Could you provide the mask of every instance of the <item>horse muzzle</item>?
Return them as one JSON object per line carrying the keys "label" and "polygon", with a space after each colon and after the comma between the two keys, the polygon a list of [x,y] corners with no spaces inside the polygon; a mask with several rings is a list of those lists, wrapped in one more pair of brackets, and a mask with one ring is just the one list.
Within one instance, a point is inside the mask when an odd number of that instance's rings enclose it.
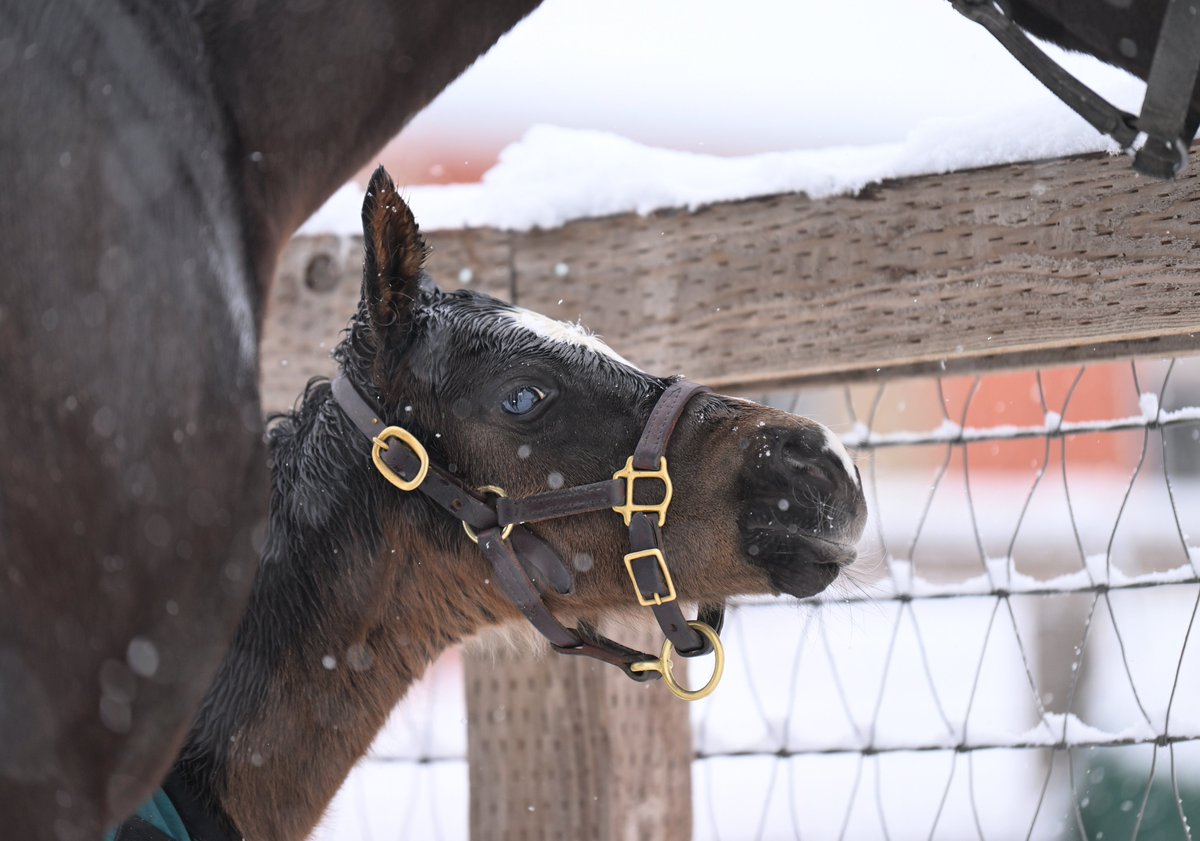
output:
{"label": "horse muzzle", "polygon": [[773,589],[800,597],[811,596],[823,590],[857,557],[856,546],[865,528],[867,511],[859,473],[849,455],[833,433],[818,423],[807,421],[800,424],[757,428],[745,441],[740,484],[741,509],[738,520],[741,544],[749,562],[766,570]]}

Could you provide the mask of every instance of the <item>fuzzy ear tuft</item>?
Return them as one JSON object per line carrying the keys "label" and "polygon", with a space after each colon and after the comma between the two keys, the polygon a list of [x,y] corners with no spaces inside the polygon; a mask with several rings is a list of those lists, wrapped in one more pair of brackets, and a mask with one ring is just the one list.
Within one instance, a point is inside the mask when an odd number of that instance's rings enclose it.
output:
{"label": "fuzzy ear tuft", "polygon": [[424,272],[423,267],[428,250],[411,210],[399,195],[391,178],[381,164],[375,171],[368,186],[362,209],[365,252],[363,286],[363,297],[378,335],[383,336],[390,330],[408,325]]}

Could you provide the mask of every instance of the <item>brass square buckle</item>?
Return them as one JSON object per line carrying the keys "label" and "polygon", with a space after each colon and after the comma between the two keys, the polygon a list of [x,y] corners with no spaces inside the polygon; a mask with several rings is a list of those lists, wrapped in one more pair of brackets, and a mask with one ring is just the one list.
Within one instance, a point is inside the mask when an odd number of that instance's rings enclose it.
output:
{"label": "brass square buckle", "polygon": [[[677,597],[672,578],[664,557],[660,549],[655,548],[626,554],[624,559],[627,570],[633,584],[639,605],[646,607],[660,605],[674,601]],[[644,557],[655,557],[667,587],[666,595],[655,593],[648,599],[643,596],[634,573],[633,566],[634,561]]]}
{"label": "brass square buckle", "polygon": [[[613,479],[624,479],[626,487],[626,501],[624,505],[614,506],[612,510],[622,515],[626,526],[630,526],[632,514],[636,512],[654,512],[658,514],[658,527],[664,526],[666,513],[673,496],[673,486],[668,470],[666,456],[660,457],[660,466],[658,470],[650,471],[637,470],[633,465],[633,456],[630,456],[623,468],[614,474]],[[666,489],[661,503],[647,505],[634,503],[634,493],[636,479],[660,479]]]}
{"label": "brass square buckle", "polygon": [[[390,426],[381,431],[373,440],[372,459],[375,466],[379,471],[391,484],[404,491],[412,491],[421,485],[429,470],[429,457],[423,445],[408,431],[398,426]],[[398,439],[418,457],[420,464],[417,474],[412,480],[406,480],[390,468],[382,458],[382,452],[389,449],[388,439]]]}

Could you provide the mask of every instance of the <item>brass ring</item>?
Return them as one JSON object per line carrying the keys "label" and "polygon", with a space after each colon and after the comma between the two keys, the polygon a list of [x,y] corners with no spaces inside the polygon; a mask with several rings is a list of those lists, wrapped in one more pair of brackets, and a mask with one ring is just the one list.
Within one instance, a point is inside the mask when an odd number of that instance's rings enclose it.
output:
{"label": "brass ring", "polygon": [[655,671],[660,673],[669,691],[678,698],[687,701],[695,701],[709,696],[715,689],[723,676],[724,662],[724,649],[717,632],[707,624],[699,621],[689,621],[688,625],[706,638],[712,645],[715,662],[712,674],[707,683],[697,690],[689,690],[681,686],[673,677],[671,655],[674,646],[669,638],[664,641],[661,654],[659,659],[634,663],[630,665],[630,669],[635,672]]}
{"label": "brass ring", "polygon": [[[503,489],[494,485],[485,485],[476,489],[484,494],[488,493],[504,498],[508,496]],[[467,535],[474,543],[478,544],[479,540],[478,535],[475,531],[466,521],[462,521],[462,525]],[[502,529],[500,536],[500,540],[506,540],[512,532],[515,524],[509,524]]]}

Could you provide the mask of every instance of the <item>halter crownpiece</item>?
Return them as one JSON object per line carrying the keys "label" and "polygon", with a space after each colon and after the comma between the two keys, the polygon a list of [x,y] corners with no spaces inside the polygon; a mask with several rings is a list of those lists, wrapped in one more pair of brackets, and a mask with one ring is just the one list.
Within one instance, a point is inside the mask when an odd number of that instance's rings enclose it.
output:
{"label": "halter crownpiece", "polygon": [[[343,372],[332,381],[332,397],[372,444],[372,460],[379,473],[405,493],[418,490],[462,523],[468,537],[478,545],[502,590],[558,653],[591,657],[620,667],[632,680],[645,681],[662,677],[670,692],[687,701],[710,695],[723,675],[724,653],[719,636],[724,616],[724,605],[704,605],[696,621],[687,621],[680,608],[676,588],[664,553],[661,533],[674,492],[665,454],[670,438],[690,399],[709,389],[683,380],[672,383],[658,399],[632,456],[610,479],[513,500],[496,484],[472,490],[441,466],[432,463],[422,443],[405,428],[385,424]],[[584,625],[570,629],[555,618],[542,599],[545,592],[567,595],[574,591],[571,572],[559,555],[526,524],[606,509],[619,513],[629,529],[631,549],[623,558],[638,604],[650,608],[667,639],[658,658],[623,646]],[[716,659],[712,675],[702,688],[691,691],[679,685],[672,674],[672,651],[688,658],[714,652]],[[650,504],[634,502],[637,481],[660,482],[663,492],[660,501]]]}

